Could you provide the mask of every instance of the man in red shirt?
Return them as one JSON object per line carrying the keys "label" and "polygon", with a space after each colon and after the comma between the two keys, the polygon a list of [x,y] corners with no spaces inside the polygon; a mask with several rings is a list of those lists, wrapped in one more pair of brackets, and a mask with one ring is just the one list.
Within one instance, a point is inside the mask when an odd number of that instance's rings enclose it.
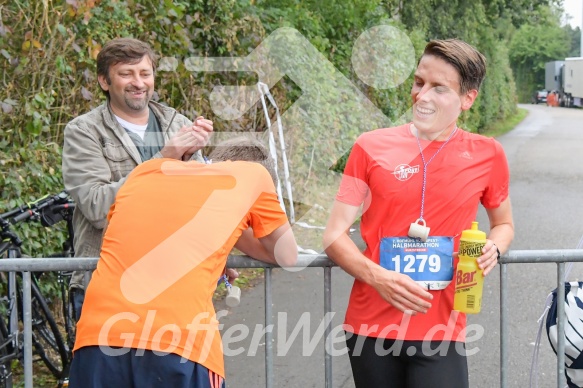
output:
{"label": "man in red shirt", "polygon": [[212,298],[217,282],[224,270],[228,255],[234,246],[253,258],[292,267],[297,259],[297,247],[288,221],[275,192],[273,162],[266,148],[256,141],[236,139],[220,144],[211,156],[215,163],[205,164],[194,161],[185,162],[167,158],[152,159],[136,167],[119,190],[110,212],[99,261],[88,286],[80,320],[77,325],[76,339],[70,377],[70,387],[94,388],[125,387],[224,388],[224,371],[222,346]]}
{"label": "man in red shirt", "polygon": [[[485,276],[496,266],[500,253],[507,250],[513,238],[514,231],[509,194],[509,169],[503,149],[496,140],[466,131],[456,125],[462,111],[469,110],[477,96],[486,68],[485,57],[466,42],[454,39],[431,41],[426,47],[416,69],[411,94],[413,101],[413,122],[398,127],[379,129],[361,135],[352,149],[324,236],[324,246],[329,257],[355,278],[344,324],[356,388],[381,387],[411,388],[432,387],[467,388],[469,384],[465,348],[465,315],[453,310],[454,283],[452,279],[460,233],[474,222],[480,202],[486,209],[490,223],[488,239],[477,261]],[[367,247],[361,253],[345,232],[355,220],[362,205],[361,233]],[[426,261],[417,260],[416,251],[421,235]],[[419,229],[429,236],[414,232]]]}

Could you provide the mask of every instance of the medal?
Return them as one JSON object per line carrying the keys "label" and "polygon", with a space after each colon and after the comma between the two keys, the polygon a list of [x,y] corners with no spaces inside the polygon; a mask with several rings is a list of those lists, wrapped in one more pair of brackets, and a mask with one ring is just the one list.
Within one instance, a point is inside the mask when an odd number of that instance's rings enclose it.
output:
{"label": "medal", "polygon": [[415,134],[423,165],[421,206],[420,213],[420,217],[415,222],[411,223],[408,234],[409,237],[422,239],[421,241],[425,242],[429,235],[430,228],[426,226],[426,222],[423,218],[424,210],[424,204],[426,187],[427,167],[435,157],[445,146],[450,140],[458,129],[457,124],[454,129],[447,139],[427,162],[425,160],[419,139],[417,128]]}

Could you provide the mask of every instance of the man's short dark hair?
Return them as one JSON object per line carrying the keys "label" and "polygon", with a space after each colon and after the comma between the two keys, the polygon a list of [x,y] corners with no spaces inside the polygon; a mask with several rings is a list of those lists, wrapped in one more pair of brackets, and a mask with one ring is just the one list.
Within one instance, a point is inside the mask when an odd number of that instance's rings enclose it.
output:
{"label": "man's short dark hair", "polygon": [[[130,38],[118,38],[110,41],[105,44],[97,56],[97,75],[104,77],[108,84],[112,83],[109,73],[110,67],[119,63],[128,64],[135,64],[139,62],[146,56],[152,64],[152,70],[155,71],[156,67],[157,56],[151,47],[146,43],[136,39]],[[104,91],[107,97],[109,97],[109,91]]]}
{"label": "man's short dark hair", "polygon": [[433,40],[428,43],[423,53],[422,57],[426,55],[433,55],[445,61],[454,67],[460,76],[460,89],[461,93],[465,93],[472,89],[479,90],[481,84],[486,74],[486,58],[475,48],[469,44],[459,39],[448,39],[446,40]]}
{"label": "man's short dark hair", "polygon": [[244,136],[240,136],[222,142],[216,145],[209,157],[213,162],[228,161],[245,161],[256,162],[264,166],[267,169],[275,184],[277,180],[274,161],[267,148],[260,141]]}

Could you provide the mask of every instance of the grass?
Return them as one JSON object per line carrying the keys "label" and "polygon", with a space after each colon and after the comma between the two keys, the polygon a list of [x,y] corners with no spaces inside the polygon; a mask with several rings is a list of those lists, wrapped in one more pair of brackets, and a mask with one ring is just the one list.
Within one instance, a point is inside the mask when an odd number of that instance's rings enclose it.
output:
{"label": "grass", "polygon": [[[239,273],[239,277],[235,280],[233,285],[237,286],[242,289],[245,289],[253,287],[263,278],[264,268],[246,268],[244,269],[236,269]],[[225,298],[227,294],[226,288],[224,282],[220,282],[222,283],[217,287],[213,296],[213,300],[221,300]]]}
{"label": "grass", "polygon": [[[58,386],[58,382],[45,365],[37,357],[33,355],[35,362],[33,362],[33,383],[35,388],[54,388]],[[17,361],[13,361],[12,365],[13,379],[13,388],[24,388],[24,374],[23,365]]]}
{"label": "grass", "polygon": [[528,114],[528,110],[523,108],[518,108],[516,114],[510,117],[503,120],[498,121],[494,123],[483,131],[480,134],[491,137],[497,137],[502,135],[508,132],[516,127]]}

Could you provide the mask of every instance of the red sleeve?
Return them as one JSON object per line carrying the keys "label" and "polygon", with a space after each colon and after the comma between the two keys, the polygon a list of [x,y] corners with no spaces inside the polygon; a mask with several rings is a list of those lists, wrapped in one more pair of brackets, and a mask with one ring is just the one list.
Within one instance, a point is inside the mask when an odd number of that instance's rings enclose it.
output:
{"label": "red sleeve", "polygon": [[495,147],[495,153],[490,175],[489,181],[481,201],[485,208],[496,208],[509,196],[509,179],[510,177],[509,168],[506,156],[500,143],[493,139]]}
{"label": "red sleeve", "polygon": [[369,191],[368,178],[367,173],[370,160],[370,156],[366,153],[362,147],[362,134],[354,145],[348,159],[336,198],[338,201],[355,206],[360,206],[364,201]]}

